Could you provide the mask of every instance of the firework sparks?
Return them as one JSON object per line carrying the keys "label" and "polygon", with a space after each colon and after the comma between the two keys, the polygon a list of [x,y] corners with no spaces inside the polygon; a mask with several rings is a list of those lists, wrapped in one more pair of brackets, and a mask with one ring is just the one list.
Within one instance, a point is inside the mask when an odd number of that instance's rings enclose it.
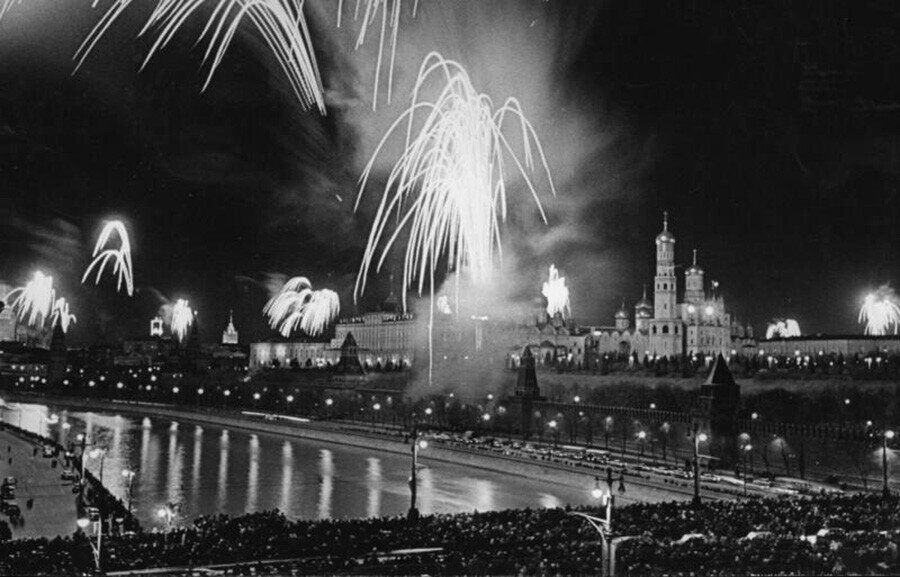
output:
{"label": "firework sparks", "polygon": [[[157,0],[139,35],[153,31],[154,38],[142,65],[142,69],[181,29],[194,13],[206,5],[211,5],[208,19],[202,29],[198,41],[208,41],[203,60],[208,68],[202,90],[207,88],[229,48],[239,26],[245,19],[249,20],[275,57],[300,104],[306,109],[315,105],[323,115],[325,107],[320,75],[303,10],[303,0]],[[77,71],[106,32],[129,7],[134,0],[115,0],[85,39],[75,55]],[[0,15],[7,6],[0,4]]]}
{"label": "firework sparks", "polygon": [[[465,265],[476,283],[490,276],[495,253],[501,254],[499,223],[506,219],[506,159],[511,160],[524,180],[545,223],[546,217],[529,174],[534,171],[536,150],[554,196],[555,191],[545,157],[533,127],[525,117],[517,100],[511,97],[496,111],[489,97],[476,91],[462,65],[431,52],[423,61],[413,93],[411,106],[389,127],[362,174],[357,208],[380,151],[399,126],[406,122],[405,149],[390,173],[373,224],[355,288],[355,297],[362,293],[378,247],[385,242],[375,270],[381,267],[390,249],[405,228],[409,227],[409,239],[405,250],[403,288],[417,283],[420,295],[428,279],[433,294],[435,269],[445,252],[449,255],[449,266],[459,271]],[[442,76],[446,84],[435,102],[419,101],[419,93],[434,73]],[[502,130],[506,117],[514,117],[522,139],[523,159],[516,154]],[[416,114],[424,110],[428,113],[417,134],[413,135]],[[393,217],[398,221],[394,232],[388,236],[386,230]],[[402,305],[406,308],[406,293],[404,289]]]}
{"label": "firework sparks", "polygon": [[[377,271],[404,229],[409,228],[404,261],[402,304],[407,309],[406,288],[417,282],[420,295],[427,280],[433,304],[435,287],[435,270],[440,259],[447,253],[449,267],[461,272],[465,265],[475,283],[480,283],[490,276],[495,254],[501,255],[499,224],[506,219],[506,160],[511,161],[530,192],[545,223],[546,217],[530,175],[535,169],[534,154],[536,150],[553,195],[555,190],[545,156],[536,133],[515,98],[509,98],[496,110],[489,96],[476,92],[464,67],[432,51],[423,61],[414,87],[410,106],[391,124],[362,173],[357,209],[378,155],[396,130],[406,123],[405,149],[390,172],[372,227],[354,291],[355,299],[362,293],[378,247],[385,241],[376,266]],[[522,139],[523,159],[519,158],[502,130],[506,117],[516,120],[517,133]],[[434,102],[420,100],[419,94],[434,74],[443,80],[443,87]],[[432,343],[434,306],[429,312],[429,383],[433,373],[433,350]],[[414,136],[417,112],[425,116]],[[396,217],[394,233],[387,235],[386,227]]]}
{"label": "firework sparks", "polygon": [[63,332],[67,333],[71,323],[77,322],[77,319],[75,315],[70,313],[69,305],[65,298],[61,297],[55,300],[51,314],[51,326],[55,326],[58,322]]}
{"label": "firework sparks", "polygon": [[[359,18],[362,0],[356,0],[353,19],[360,22],[359,30],[354,49],[358,49],[364,44],[368,30],[377,21],[379,10],[381,14],[381,26],[377,52],[376,67],[374,76],[373,99],[372,105],[373,111],[377,109],[378,91],[383,61],[385,40],[388,28],[390,28],[390,57],[387,75],[387,103],[390,104],[392,96],[394,67],[402,6],[402,0],[366,0],[364,13],[361,22]],[[338,4],[337,27],[341,27],[343,8],[343,0],[339,0]],[[412,15],[414,19],[418,9],[418,0],[413,0]]]}
{"label": "firework sparks", "polygon": [[[115,220],[106,222],[99,236],[92,255],[92,261],[86,270],[82,278],[82,284],[88,279],[92,271],[96,266],[96,273],[95,284],[99,284],[100,278],[108,262],[112,259],[113,263],[112,273],[117,276],[117,291],[121,289],[124,282],[128,295],[133,296],[133,274],[129,236],[125,227],[121,221]],[[106,248],[113,234],[119,235],[119,248]]]}
{"label": "firework sparks", "polygon": [[194,313],[190,306],[189,301],[185,299],[178,299],[172,308],[170,324],[170,328],[173,334],[178,338],[179,342],[183,342],[187,334],[188,330],[194,321]]}
{"label": "firework sparks", "polygon": [[566,318],[570,315],[569,296],[569,290],[567,286],[565,277],[561,277],[555,265],[551,264],[549,268],[549,276],[548,281],[543,283],[542,294],[547,298],[547,305],[546,309],[550,317],[554,317],[558,312],[562,318]]}
{"label": "firework sparks", "polygon": [[53,277],[45,274],[40,271],[36,271],[31,280],[27,282],[25,286],[10,291],[5,300],[11,303],[11,307],[16,312],[19,322],[25,321],[29,326],[40,329],[52,314],[55,301],[55,291],[53,287]]}
{"label": "firework sparks", "polygon": [[293,332],[298,329],[310,336],[317,336],[323,333],[327,327],[340,313],[340,303],[337,293],[329,289],[314,290],[309,280],[304,277],[293,277],[286,282],[279,292],[270,299],[263,309],[264,314],[268,317],[270,326],[287,338]]}
{"label": "firework sparks", "polygon": [[858,322],[865,323],[865,334],[878,336],[897,333],[900,328],[900,302],[893,288],[885,284],[874,292],[867,295],[859,313]]}
{"label": "firework sparks", "polygon": [[779,338],[785,338],[798,337],[802,335],[798,322],[793,319],[773,319],[773,321],[768,325],[766,333],[766,339]]}

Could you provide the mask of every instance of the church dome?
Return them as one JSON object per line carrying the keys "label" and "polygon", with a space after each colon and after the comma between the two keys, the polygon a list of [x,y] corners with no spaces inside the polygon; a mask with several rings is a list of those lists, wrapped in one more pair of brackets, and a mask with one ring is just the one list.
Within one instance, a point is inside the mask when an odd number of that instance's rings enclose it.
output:
{"label": "church dome", "polygon": [[652,312],[654,307],[647,297],[646,286],[645,284],[643,295],[641,299],[637,302],[635,306],[636,316],[643,318],[650,318]]}
{"label": "church dome", "polygon": [[618,319],[627,319],[629,318],[629,314],[625,307],[624,302],[621,307],[615,314],[615,318]]}
{"label": "church dome", "polygon": [[703,269],[697,264],[697,249],[694,249],[693,254],[693,262],[691,266],[686,269],[685,274],[686,276],[697,275],[703,275],[704,273]]}
{"label": "church dome", "polygon": [[664,212],[664,217],[663,230],[657,235],[656,240],[656,244],[665,243],[675,243],[675,238],[673,234],[668,231],[668,225],[667,212]]}

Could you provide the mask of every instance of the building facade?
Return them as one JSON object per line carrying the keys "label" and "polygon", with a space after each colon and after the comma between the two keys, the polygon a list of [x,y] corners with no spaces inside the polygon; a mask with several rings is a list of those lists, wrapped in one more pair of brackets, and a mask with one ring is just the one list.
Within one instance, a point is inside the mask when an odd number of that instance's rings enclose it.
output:
{"label": "building facade", "polygon": [[703,269],[697,264],[697,250],[693,254],[693,263],[684,271],[684,288],[680,302],[675,253],[676,238],[669,228],[668,215],[664,212],[663,229],[655,238],[656,258],[656,271],[653,287],[653,302],[647,298],[646,284],[642,298],[634,305],[634,325],[624,304],[614,316],[614,327],[590,327],[599,353],[603,355],[613,354],[622,356],[636,354],[640,357],[669,357],[683,355],[715,356],[720,353],[726,356],[742,352],[748,347],[754,347],[752,328],[739,325],[726,310],[724,299],[718,292],[718,285],[714,280],[707,291]]}

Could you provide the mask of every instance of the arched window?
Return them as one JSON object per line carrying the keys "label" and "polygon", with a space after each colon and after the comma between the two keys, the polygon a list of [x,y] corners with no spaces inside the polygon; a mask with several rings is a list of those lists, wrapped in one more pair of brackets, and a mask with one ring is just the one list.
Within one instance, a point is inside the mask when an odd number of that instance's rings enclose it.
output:
{"label": "arched window", "polygon": [[667,283],[663,283],[663,290],[667,290]]}
{"label": "arched window", "polygon": [[662,333],[665,334],[669,334],[669,326],[667,325],[663,325],[662,329]]}
{"label": "arched window", "polygon": [[676,325],[674,329],[674,331],[676,335],[679,334],[679,329],[677,325]]}
{"label": "arched window", "polygon": [[652,334],[657,334],[657,327],[654,325],[652,328]]}

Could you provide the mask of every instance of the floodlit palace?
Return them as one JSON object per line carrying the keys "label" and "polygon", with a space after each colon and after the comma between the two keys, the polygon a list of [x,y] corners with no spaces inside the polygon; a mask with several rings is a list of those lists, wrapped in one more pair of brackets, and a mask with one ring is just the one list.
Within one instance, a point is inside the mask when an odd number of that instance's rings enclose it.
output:
{"label": "floodlit palace", "polygon": [[625,305],[615,314],[615,325],[611,327],[597,327],[590,330],[599,353],[637,354],[639,358],[687,355],[713,356],[719,353],[728,356],[754,346],[752,326],[745,327],[736,322],[726,310],[724,299],[718,292],[718,285],[714,280],[707,291],[703,269],[697,264],[697,250],[693,251],[693,264],[685,270],[683,297],[679,303],[678,278],[675,271],[675,235],[669,230],[667,213],[663,220],[663,229],[656,237],[656,271],[653,301],[648,300],[646,286],[643,297],[635,304],[633,321]]}

